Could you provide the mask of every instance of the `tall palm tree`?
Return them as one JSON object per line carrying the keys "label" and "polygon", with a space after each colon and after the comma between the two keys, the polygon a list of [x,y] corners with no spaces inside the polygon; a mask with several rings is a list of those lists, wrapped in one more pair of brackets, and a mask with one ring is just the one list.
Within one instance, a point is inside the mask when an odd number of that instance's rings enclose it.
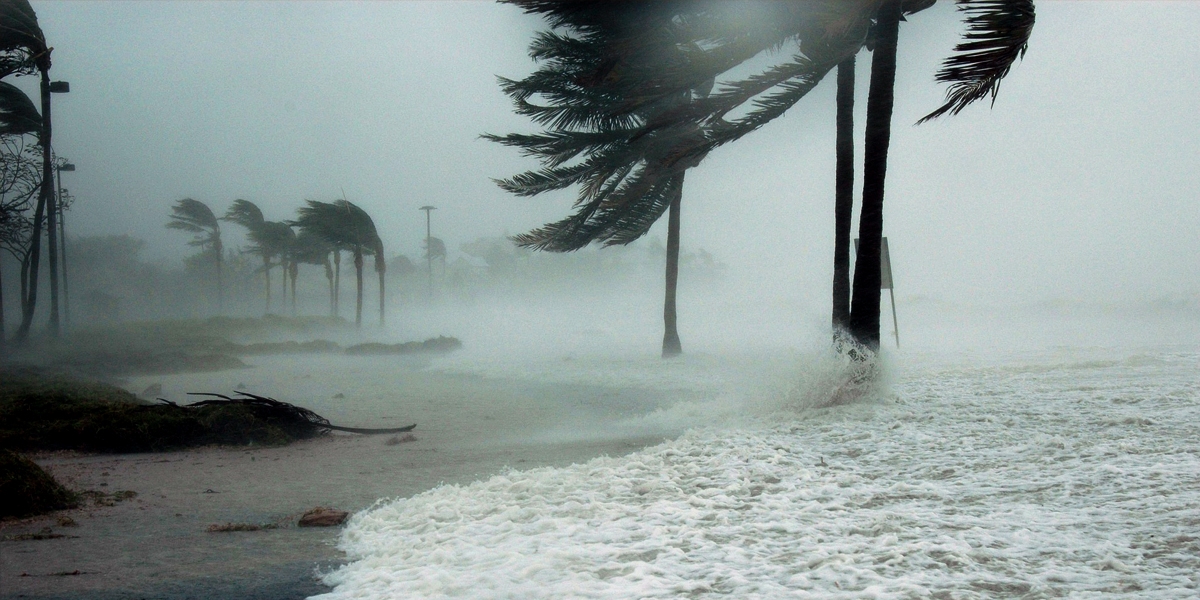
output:
{"label": "tall palm tree", "polygon": [[[548,127],[541,135],[484,136],[490,140],[520,148],[525,154],[541,158],[544,169],[497,182],[516,195],[532,195],[577,184],[581,185],[574,215],[512,239],[520,246],[559,252],[574,251],[596,241],[605,245],[628,244],[644,235],[665,212],[669,216],[665,272],[663,357],[681,354],[676,305],[683,174],[704,156],[678,151],[681,141],[704,139],[703,128],[690,124],[659,126],[670,114],[683,112],[711,91],[712,80],[677,82],[677,74],[687,72],[687,62],[702,54],[697,44],[666,44],[677,37],[679,26],[663,9],[666,3],[625,3],[616,6],[585,2],[556,4],[530,0],[512,0],[530,12],[544,13],[552,25],[566,31],[541,33],[531,46],[530,55],[545,66],[522,81],[501,80],[504,89],[516,103],[517,111]],[[663,88],[673,90],[659,102],[643,103],[631,100]],[[529,99],[539,95],[551,100],[546,106],[534,105]]]}
{"label": "tall palm tree", "polygon": [[285,252],[290,243],[290,236],[295,236],[290,227],[283,223],[266,221],[261,210],[253,203],[243,199],[236,199],[221,219],[240,225],[247,229],[247,236],[252,245],[247,251],[258,255],[262,258],[265,287],[265,312],[270,313],[271,299],[270,270],[275,266],[274,260]]}
{"label": "tall palm tree", "polygon": [[385,316],[384,293],[386,267],[382,241],[370,216],[358,206],[342,198],[331,203],[309,200],[298,212],[298,217],[295,222],[303,231],[308,231],[324,240],[335,248],[347,249],[352,252],[356,273],[356,306],[355,319],[356,327],[361,327],[362,320],[364,255],[373,253],[375,269],[379,277],[380,302],[379,306],[380,324],[384,323]]}
{"label": "tall palm tree", "polygon": [[201,248],[202,253],[212,254],[216,277],[218,314],[224,314],[223,305],[223,283],[222,272],[224,251],[221,236],[219,220],[205,203],[191,198],[185,198],[178,201],[172,208],[172,213],[166,227],[197,234],[188,244]]}
{"label": "tall palm tree", "polygon": [[[870,205],[860,226],[862,239],[848,329],[870,348],[878,346],[878,249],[882,232],[882,199],[886,152],[890,137],[890,101],[882,88],[889,77],[886,57],[895,55],[891,23],[933,5],[933,0],[813,0],[808,2],[743,4],[702,2],[616,3],[588,0],[566,3],[547,0],[513,0],[529,12],[544,14],[555,25],[614,20],[633,14],[645,22],[667,15],[677,35],[655,37],[655,29],[626,28],[632,35],[616,36],[597,52],[582,41],[558,44],[563,36],[542,33],[533,44],[537,56],[569,65],[562,73],[535,74],[543,84],[540,95],[550,101],[548,106],[534,106],[529,95],[517,97],[519,112],[559,127],[610,125],[590,140],[610,158],[625,150],[655,156],[643,141],[692,123],[703,135],[675,137],[668,149],[675,166],[699,163],[712,149],[741,138],[785,113],[836,67],[865,46],[875,50],[872,91],[874,114],[868,116],[869,151],[865,150],[864,178],[870,173]],[[970,103],[994,94],[1012,63],[1022,55],[1033,25],[1033,0],[957,0],[969,26],[966,38],[938,75],[938,80],[951,85],[945,104],[922,120],[957,112]],[[613,177],[611,170],[598,177],[593,162],[569,163],[582,152],[579,141],[531,136],[527,144],[557,158],[542,171],[523,175],[518,181],[530,194],[582,182],[602,189]],[[721,84],[715,92],[643,122],[636,115],[646,107],[663,106],[699,82],[715,80],[755,56],[791,45],[797,49],[755,75]],[[632,196],[660,193],[680,171],[677,167],[638,171]],[[594,215],[605,217],[605,202],[590,203],[580,200],[575,217],[553,225],[571,232],[585,232]],[[582,94],[580,85],[597,79],[609,84],[603,91],[614,98],[613,109],[596,115]],[[702,49],[689,60],[670,65],[671,74],[639,69],[688,45]],[[570,63],[589,53],[597,54],[600,70],[572,69]],[[600,25],[583,27],[582,37],[594,36]]]}

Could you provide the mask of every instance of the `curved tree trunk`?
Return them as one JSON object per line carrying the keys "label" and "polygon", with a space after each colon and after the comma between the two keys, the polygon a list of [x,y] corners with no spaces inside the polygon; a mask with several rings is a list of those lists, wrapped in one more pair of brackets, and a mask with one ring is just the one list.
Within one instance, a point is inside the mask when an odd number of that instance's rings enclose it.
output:
{"label": "curved tree trunk", "polygon": [[668,232],[666,261],[664,315],[664,335],[662,349],[662,357],[667,358],[677,356],[682,353],[681,343],[677,328],[677,311],[676,302],[678,271],[680,227],[680,210],[682,191],[683,175],[679,175],[676,180],[674,194],[670,205],[668,219]]}
{"label": "curved tree trunk", "polygon": [[832,325],[835,344],[843,336],[850,318],[850,278],[849,249],[851,240],[852,213],[854,185],[854,117],[855,59],[852,55],[837,66],[836,127],[835,238],[832,295]]}
{"label": "curved tree trunk", "polygon": [[364,261],[361,247],[356,247],[354,251],[354,263],[356,271],[356,310],[355,323],[357,328],[361,328],[362,321],[363,291],[363,271]]}
{"label": "curved tree trunk", "polygon": [[879,9],[876,44],[872,64],[864,147],[864,186],[859,228],[860,243],[855,264],[850,322],[850,331],[857,341],[874,351],[878,351],[880,338],[881,264],[880,252],[883,224],[884,187],[890,138],[890,128],[893,106],[898,30],[901,17],[901,0],[886,0]]}
{"label": "curved tree trunk", "polygon": [[381,327],[385,324],[385,276],[386,270],[382,257],[376,256],[375,260],[379,283],[379,323]]}

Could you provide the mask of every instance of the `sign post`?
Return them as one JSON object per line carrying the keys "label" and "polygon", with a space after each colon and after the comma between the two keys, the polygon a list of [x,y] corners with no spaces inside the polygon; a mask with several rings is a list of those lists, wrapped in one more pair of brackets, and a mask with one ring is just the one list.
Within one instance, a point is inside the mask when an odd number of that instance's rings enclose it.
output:
{"label": "sign post", "polygon": [[[881,265],[881,290],[888,290],[891,303],[893,318],[894,332],[897,348],[900,347],[898,331],[898,325],[896,309],[894,298],[894,289],[888,241],[886,236],[882,238],[880,251]],[[853,243],[856,253],[859,246],[859,240],[856,238]]]}

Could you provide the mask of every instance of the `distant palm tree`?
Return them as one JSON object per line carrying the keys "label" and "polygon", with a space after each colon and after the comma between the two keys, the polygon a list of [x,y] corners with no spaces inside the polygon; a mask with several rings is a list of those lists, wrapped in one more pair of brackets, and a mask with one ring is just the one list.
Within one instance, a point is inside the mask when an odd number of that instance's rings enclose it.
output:
{"label": "distant palm tree", "polygon": [[361,327],[362,318],[363,267],[365,254],[373,254],[375,267],[379,280],[379,303],[380,324],[384,324],[385,274],[386,268],[382,241],[370,216],[358,206],[342,198],[331,203],[310,200],[299,209],[296,224],[303,230],[311,232],[335,248],[349,250],[353,254],[356,273],[356,305],[355,322],[357,327]]}
{"label": "distant palm tree", "polygon": [[185,198],[178,201],[172,208],[172,214],[166,228],[181,230],[197,234],[188,244],[201,248],[201,252],[212,256],[215,269],[218,306],[218,314],[223,314],[223,284],[222,271],[224,251],[221,236],[219,220],[205,203],[189,198]]}
{"label": "distant palm tree", "polygon": [[295,289],[298,272],[298,264],[310,264],[324,266],[330,294],[330,307],[332,312],[334,305],[334,273],[330,258],[334,248],[322,238],[311,231],[302,228],[296,236],[291,253],[292,277],[292,288],[293,308],[295,304]]}
{"label": "distant palm tree", "polygon": [[274,259],[282,256],[290,245],[291,239],[295,234],[287,224],[266,221],[261,210],[254,203],[238,198],[231,206],[222,219],[242,226],[247,229],[247,237],[253,245],[247,251],[258,255],[262,258],[265,283],[265,311],[269,314],[271,302],[270,269],[275,266]]}

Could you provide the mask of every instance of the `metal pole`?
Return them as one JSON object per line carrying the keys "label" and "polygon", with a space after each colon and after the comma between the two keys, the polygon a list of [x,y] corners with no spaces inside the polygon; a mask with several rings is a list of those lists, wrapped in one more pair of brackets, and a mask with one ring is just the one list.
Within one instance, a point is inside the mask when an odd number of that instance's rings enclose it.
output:
{"label": "metal pole", "polygon": [[65,328],[70,328],[67,261],[65,227],[65,207],[63,202],[64,194],[64,190],[61,184],[61,173],[63,169],[59,167],[56,171],[58,179],[58,193],[59,201],[58,205],[59,217],[58,223],[60,232],[59,239],[61,250],[59,258],[61,262],[62,272],[62,297],[63,323]]}
{"label": "metal pole", "polygon": [[431,211],[436,209],[436,207],[429,205],[418,208],[426,212],[427,220],[427,231],[426,244],[428,271],[428,293],[427,300],[431,302],[432,300],[433,281],[432,260],[431,233]]}

